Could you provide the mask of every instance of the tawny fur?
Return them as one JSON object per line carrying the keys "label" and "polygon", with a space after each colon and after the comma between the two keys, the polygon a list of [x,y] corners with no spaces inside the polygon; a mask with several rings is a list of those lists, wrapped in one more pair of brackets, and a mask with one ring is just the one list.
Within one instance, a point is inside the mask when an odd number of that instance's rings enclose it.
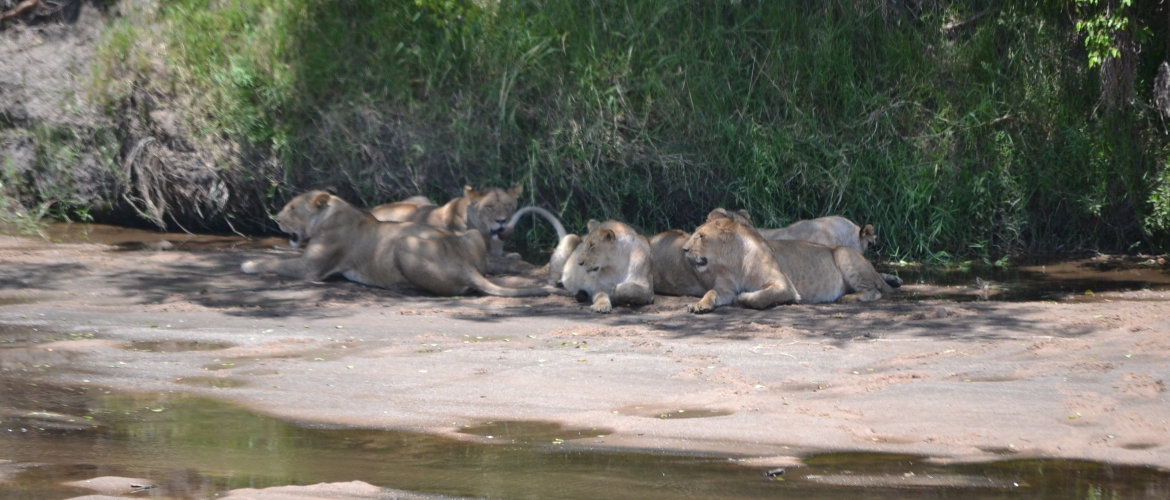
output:
{"label": "tawny fur", "polygon": [[832,247],[850,247],[863,254],[870,245],[876,241],[876,232],[873,226],[868,224],[863,228],[843,217],[837,216],[828,216],[815,219],[799,221],[783,228],[773,229],[763,229],[757,228],[757,232],[765,239],[770,241],[791,240],[797,240],[806,241]]}
{"label": "tawny fur", "polygon": [[358,209],[341,199],[321,191],[312,191],[293,198],[275,218],[283,231],[291,235],[290,245],[305,248],[301,256],[289,259],[264,259],[245,262],[240,269],[246,273],[272,272],[286,277],[316,281],[338,273],[352,281],[379,287],[410,285],[438,295],[461,295],[472,289],[485,294],[503,296],[541,296],[559,292],[551,288],[506,288],[493,284],[482,275],[486,250],[483,239],[473,231],[449,233],[427,225],[408,222],[380,222],[368,212]]}
{"label": "tawny fur", "polygon": [[[479,233],[488,249],[489,256],[505,257],[503,236],[508,222],[516,211],[518,198],[524,189],[517,185],[509,189],[495,187],[479,190],[465,185],[463,197],[456,198],[441,206],[432,204],[422,197],[416,197],[403,201],[380,205],[371,209],[372,216],[381,221],[410,222],[425,224],[451,232],[461,232],[473,230]],[[509,267],[506,259],[497,265],[498,259],[491,259],[490,267],[502,271]],[[514,260],[520,257],[516,255],[508,257]]]}
{"label": "tawny fur", "polygon": [[[701,296],[707,291],[691,263],[687,260],[683,247],[690,237],[688,233],[678,229],[662,232],[650,238],[651,253],[653,257],[655,290],[658,294],[681,296]],[[745,210],[732,211],[717,207],[708,214],[708,221],[717,218],[730,218],[748,227],[752,227],[750,216]]]}
{"label": "tawny fur", "polygon": [[650,245],[646,238],[624,224],[613,220],[602,223],[592,220],[588,224],[589,233],[583,238],[573,235],[568,235],[562,239],[550,260],[550,285],[559,281],[570,294],[584,294],[592,303],[591,310],[598,313],[611,313],[613,304],[645,305],[654,302],[654,266],[651,256]]}
{"label": "tawny fur", "polygon": [[707,290],[700,301],[688,308],[693,313],[705,313],[733,302],[748,308],[764,308],[779,304],[795,302],[804,303],[870,301],[880,299],[884,293],[891,293],[892,289],[857,250],[849,247],[831,247],[803,241],[766,241],[753,229],[726,217],[714,217],[698,228],[683,247],[689,261],[694,265],[700,280]]}

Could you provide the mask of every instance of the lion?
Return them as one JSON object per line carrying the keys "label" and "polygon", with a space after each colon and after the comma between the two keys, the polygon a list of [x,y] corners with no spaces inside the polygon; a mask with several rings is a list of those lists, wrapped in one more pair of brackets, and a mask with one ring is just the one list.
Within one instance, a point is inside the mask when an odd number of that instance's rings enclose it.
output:
{"label": "lion", "polygon": [[474,230],[480,234],[488,248],[487,260],[490,273],[526,272],[532,266],[523,262],[518,253],[504,253],[504,243],[511,235],[514,227],[523,215],[533,213],[549,221],[558,235],[558,241],[567,234],[553,213],[538,207],[526,207],[517,211],[517,201],[523,190],[522,186],[516,185],[509,189],[493,188],[478,190],[468,186],[464,187],[464,196],[453,200],[442,206],[436,205],[424,196],[416,196],[406,200],[377,206],[370,211],[380,221],[413,222],[430,225],[447,231],[458,232]]}
{"label": "lion", "polygon": [[883,293],[892,293],[892,289],[858,250],[848,247],[833,247],[797,240],[767,241],[755,229],[713,212],[708,220],[694,232],[683,247],[686,257],[695,267],[696,272],[707,290],[698,303],[688,307],[689,312],[701,314],[735,302],[745,307],[760,309],[783,303],[866,302],[880,299]]}
{"label": "lion", "polygon": [[[846,246],[862,252],[876,240],[876,232],[871,224],[860,228],[846,218],[833,216],[801,221],[781,229],[762,229],[754,227],[749,213],[744,210],[732,211],[717,207],[708,216],[709,221],[712,217],[730,218],[750,229],[754,229],[764,239],[773,241],[786,240],[803,240],[832,247]],[[682,247],[691,235],[681,230],[670,230],[656,235],[650,240],[656,266],[656,288],[660,294],[684,296],[701,296],[705,291],[692,268],[686,261]],[[893,288],[899,288],[904,282],[897,276],[881,273],[882,278]]]}
{"label": "lion", "polygon": [[551,257],[549,267],[549,283],[559,282],[570,293],[575,294],[581,302],[592,301],[591,310],[597,313],[610,313],[614,303],[637,305],[651,304],[654,300],[654,264],[651,257],[650,245],[646,238],[625,224],[612,220],[602,223],[591,219],[588,223],[588,233],[583,239],[574,234],[564,237]]}
{"label": "lion", "polygon": [[[871,223],[860,227],[848,219],[838,216],[828,216],[815,219],[799,221],[783,228],[773,229],[755,229],[763,238],[771,241],[794,240],[806,241],[832,247],[851,247],[864,255],[867,248],[876,241],[876,231]],[[882,278],[893,288],[898,288],[903,285],[903,280],[898,276],[881,273]],[[742,216],[747,217],[747,213],[741,210]]]}
{"label": "lion", "polygon": [[801,240],[832,247],[851,247],[864,255],[867,248],[876,241],[876,232],[873,226],[868,224],[863,228],[843,217],[837,216],[828,216],[815,219],[799,221],[783,228],[771,229],[757,229],[758,233],[765,239],[774,241],[785,240]]}
{"label": "lion", "polygon": [[509,189],[493,188],[478,190],[468,186],[464,186],[464,196],[453,200],[442,206],[432,204],[424,197],[415,197],[408,200],[376,206],[370,211],[379,221],[412,222],[424,224],[454,232],[461,232],[475,230],[481,233],[494,255],[503,255],[503,244],[499,238],[509,220],[517,209],[517,200],[523,191],[522,185],[516,185]]}
{"label": "lion", "polygon": [[[694,267],[687,259],[683,247],[691,235],[682,230],[672,229],[655,235],[649,239],[654,267],[654,285],[657,293],[667,295],[701,297],[708,290],[701,281]],[[750,228],[752,224],[749,214],[745,210],[731,211],[722,208],[717,208],[708,214],[708,220],[719,217],[732,219]]]}
{"label": "lion", "polygon": [[486,247],[480,235],[470,231],[451,233],[427,225],[408,222],[380,222],[368,212],[354,207],[342,199],[322,191],[311,191],[293,198],[275,217],[282,231],[290,235],[290,246],[303,249],[301,256],[290,259],[263,259],[244,262],[240,270],[249,274],[272,272],[286,277],[316,281],[338,273],[349,280],[371,286],[384,287],[407,284],[438,295],[460,295],[472,289],[484,294],[511,297],[543,296],[563,293],[551,287],[529,288],[505,288],[488,281],[483,275]]}

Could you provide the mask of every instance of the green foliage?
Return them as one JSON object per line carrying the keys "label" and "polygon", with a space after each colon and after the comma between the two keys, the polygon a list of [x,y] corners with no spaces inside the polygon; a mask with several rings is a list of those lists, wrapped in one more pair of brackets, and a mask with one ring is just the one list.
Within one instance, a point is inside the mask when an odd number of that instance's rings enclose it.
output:
{"label": "green foliage", "polygon": [[1088,63],[1090,68],[1101,65],[1107,59],[1121,57],[1121,50],[1117,45],[1117,35],[1122,32],[1131,32],[1139,42],[1150,36],[1152,32],[1146,27],[1141,26],[1130,16],[1134,0],[1075,0],[1076,9],[1083,18],[1076,22],[1076,31],[1085,37],[1085,47],[1088,53]]}
{"label": "green foliage", "polygon": [[[436,0],[220,0],[176,0],[131,15],[108,32],[98,76],[126,73],[186,103],[200,133],[235,143],[280,167],[273,171],[253,167],[272,203],[305,188],[332,185],[353,202],[372,205],[420,193],[445,201],[464,185],[524,184],[526,201],[560,210],[571,228],[581,229],[588,218],[619,218],[649,232],[675,227],[691,230],[715,205],[749,209],[760,226],[774,226],[834,213],[877,226],[885,257],[917,260],[967,255],[994,260],[1010,252],[1126,248],[1166,232],[1148,177],[1167,144],[1156,116],[1139,107],[1113,117],[1093,118],[1099,81],[1089,70],[1076,32],[1086,35],[1090,58],[1110,56],[1109,33],[1134,25],[1117,12],[1076,24],[1047,1],[1009,2],[990,12],[974,1],[948,2],[917,12],[885,8],[882,2],[603,0],[571,2]],[[105,95],[113,100],[121,89],[111,82]],[[150,63],[161,49],[166,69]],[[1096,7],[1095,0],[1079,0],[1077,6]]]}
{"label": "green foliage", "polygon": [[1150,233],[1160,233],[1164,234],[1170,230],[1170,173],[1164,168],[1152,183],[1154,187],[1151,191],[1148,200],[1150,207],[1150,214],[1144,219],[1145,229]]}

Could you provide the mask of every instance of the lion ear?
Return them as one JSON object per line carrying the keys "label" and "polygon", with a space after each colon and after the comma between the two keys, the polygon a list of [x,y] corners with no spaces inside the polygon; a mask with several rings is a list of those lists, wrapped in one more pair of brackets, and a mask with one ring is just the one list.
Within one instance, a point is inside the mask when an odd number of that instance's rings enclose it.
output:
{"label": "lion ear", "polygon": [[597,220],[591,219],[590,219],[587,224],[587,229],[590,233],[591,232],[600,224]]}
{"label": "lion ear", "polygon": [[742,209],[734,212],[738,218],[738,222],[746,226],[754,228],[754,224],[748,211]]}
{"label": "lion ear", "polygon": [[861,241],[869,241],[871,242],[876,241],[876,230],[871,224],[867,224],[860,231],[859,236]]}
{"label": "lion ear", "polygon": [[324,209],[328,204],[331,198],[331,195],[327,193],[320,193],[313,198],[310,203],[313,207],[319,210]]}
{"label": "lion ear", "polygon": [[472,201],[476,201],[483,197],[482,193],[468,185],[464,185],[464,190],[465,196],[472,200]]}
{"label": "lion ear", "polygon": [[517,184],[511,188],[506,191],[511,197],[515,198],[519,198],[523,191],[523,185]]}
{"label": "lion ear", "polygon": [[730,219],[731,217],[728,213],[724,208],[716,208],[709,213],[707,217],[707,221],[710,221],[718,219]]}
{"label": "lion ear", "polygon": [[601,236],[604,241],[608,242],[615,241],[616,237],[615,233],[609,229],[605,229],[599,232]]}

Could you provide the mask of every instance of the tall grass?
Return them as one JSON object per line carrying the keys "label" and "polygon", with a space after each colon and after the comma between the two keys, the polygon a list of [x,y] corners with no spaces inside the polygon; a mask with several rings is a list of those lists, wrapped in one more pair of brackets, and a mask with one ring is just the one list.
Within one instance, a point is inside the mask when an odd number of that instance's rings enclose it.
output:
{"label": "tall grass", "polygon": [[1160,250],[1168,241],[1165,125],[1141,102],[1107,114],[1097,109],[1098,77],[1087,65],[1067,12],[1051,1],[1009,2],[958,30],[943,26],[984,12],[986,1],[930,2],[935,7],[914,13],[888,9],[885,2],[617,0],[564,1],[374,0],[177,0],[158,4],[123,1],[127,19],[109,29],[96,82],[107,102],[125,98],[128,78],[186,106],[187,115],[207,140],[233,143],[241,153],[223,167],[245,171],[269,205],[305,188],[332,185],[358,204],[372,205],[420,193],[445,201],[464,185],[524,184],[525,201],[559,209],[570,226],[580,229],[589,218],[619,218],[649,232],[672,227],[691,229],[715,206],[746,208],[763,227],[836,213],[878,227],[885,257],[917,259],[968,257],[991,259],[1020,251]]}

